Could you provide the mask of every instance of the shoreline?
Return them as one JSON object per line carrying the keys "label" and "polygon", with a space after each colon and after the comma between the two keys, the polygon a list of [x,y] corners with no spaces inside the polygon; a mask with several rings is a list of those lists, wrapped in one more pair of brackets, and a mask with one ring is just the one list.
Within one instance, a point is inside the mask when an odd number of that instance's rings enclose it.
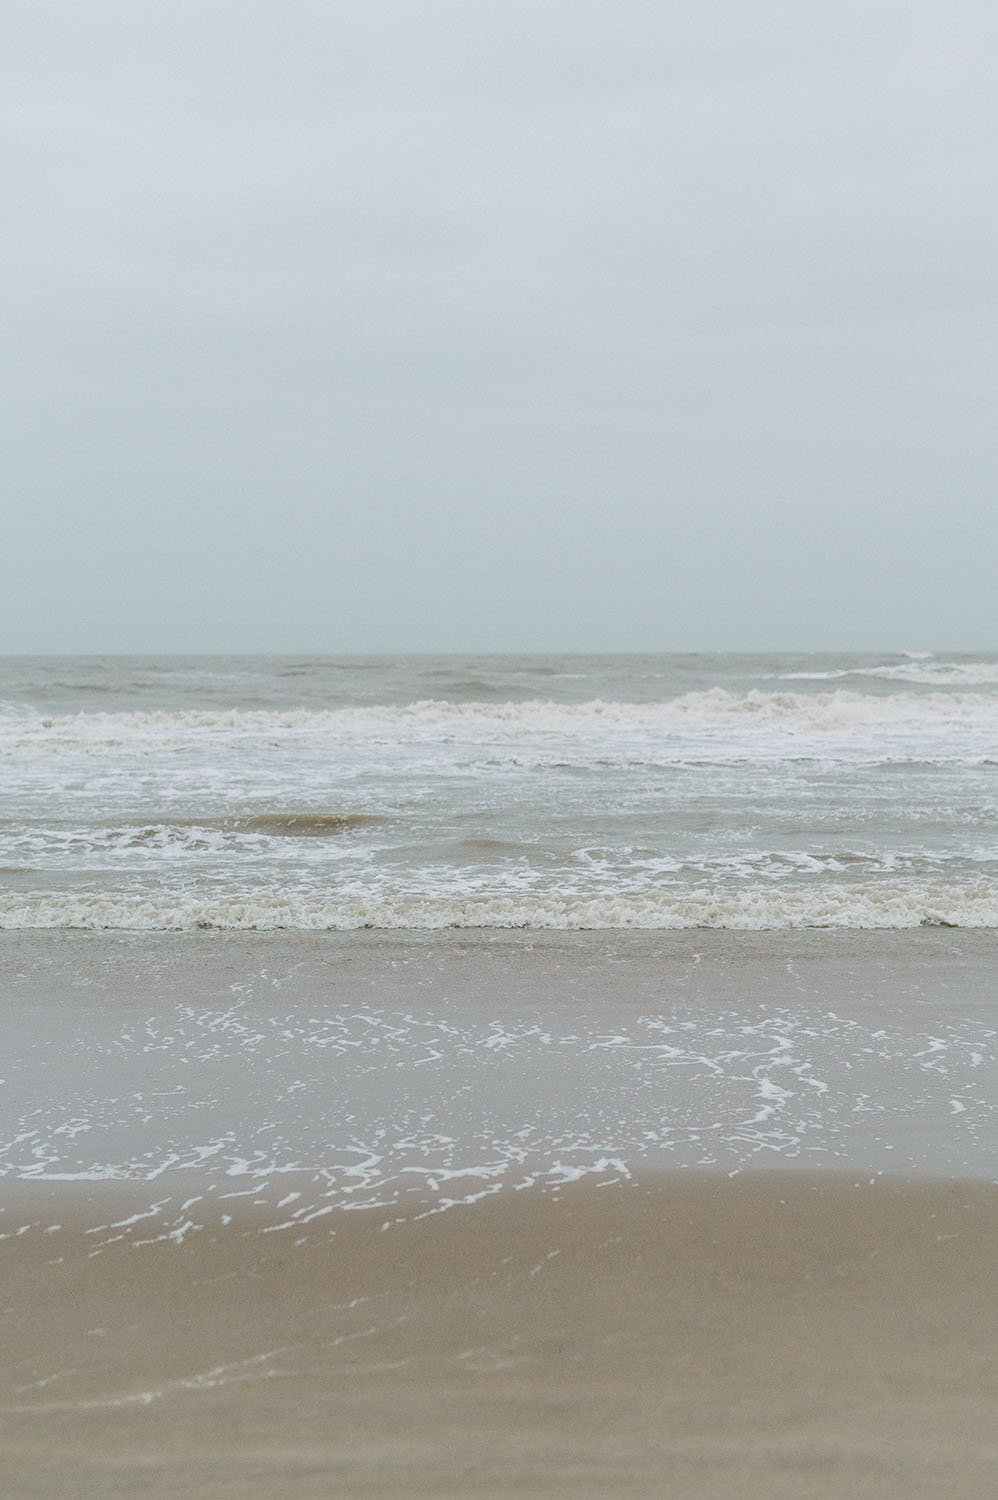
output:
{"label": "shoreline", "polygon": [[762,956],[784,946],[794,955],[819,954],[825,947],[859,959],[869,952],[891,947],[900,953],[913,948],[929,956],[998,951],[998,926],[957,926],[928,922],[910,926],[873,927],[828,925],[756,927],[629,927],[421,926],[399,927],[204,927],[200,928],[55,926],[0,927],[0,946],[29,959],[34,948],[46,951],[93,945],[112,951],[142,945],[166,948],[188,945],[207,953],[239,944],[278,951],[294,946],[308,953],[321,953],[324,949],[365,950],[393,949],[411,954],[442,943],[461,950],[554,949],[562,947],[575,952],[628,951],[659,947],[665,955],[678,959],[705,950],[735,948]]}
{"label": "shoreline", "polygon": [[6,961],[0,1029],[0,1182],[41,1178],[148,1183],[150,1193],[210,1180],[246,1192],[267,1184],[276,1202],[289,1175],[316,1176],[315,1207],[337,1200],[469,1196],[499,1181],[512,1189],[568,1180],[604,1162],[603,1177],[656,1170],[823,1169],[926,1177],[993,1177],[998,1075],[994,1002],[998,937],[923,930],[913,934],[548,934],[428,935],[362,934],[34,935],[0,942]]}

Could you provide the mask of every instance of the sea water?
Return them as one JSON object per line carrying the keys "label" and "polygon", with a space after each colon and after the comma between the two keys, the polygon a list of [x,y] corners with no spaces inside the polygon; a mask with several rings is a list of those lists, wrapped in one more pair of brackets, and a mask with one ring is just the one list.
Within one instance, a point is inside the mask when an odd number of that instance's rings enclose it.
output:
{"label": "sea water", "polygon": [[119,657],[9,658],[0,661],[0,927],[105,929],[115,930],[434,928],[881,928],[998,926],[998,655],[909,653],[856,656]]}

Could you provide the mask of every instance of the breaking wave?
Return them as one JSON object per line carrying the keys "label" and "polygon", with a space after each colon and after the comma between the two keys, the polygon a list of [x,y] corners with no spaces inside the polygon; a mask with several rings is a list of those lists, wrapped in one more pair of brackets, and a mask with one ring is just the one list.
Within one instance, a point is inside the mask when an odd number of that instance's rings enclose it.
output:
{"label": "breaking wave", "polygon": [[831,884],[776,889],[767,884],[722,891],[705,887],[665,892],[627,892],[559,897],[553,893],[452,896],[401,894],[391,897],[328,898],[286,895],[270,890],[247,896],[166,896],[159,898],[94,893],[0,898],[0,929],[47,928],[188,931],[199,929],[268,930],[443,929],[447,928],[788,930],[797,928],[900,929],[929,925],[963,928],[998,927],[998,884],[981,881],[958,886],[939,883],[899,882],[847,886]]}
{"label": "breaking wave", "polygon": [[400,737],[425,742],[466,739],[474,741],[550,737],[709,736],[766,727],[780,734],[857,735],[936,733],[947,728],[986,730],[998,734],[998,693],[948,691],[936,693],[865,693],[846,689],[812,692],[754,690],[741,695],[716,687],[655,703],[593,701],[575,704],[538,701],[491,703],[423,700],[403,706],[384,705],[321,710],[200,710],[80,714],[50,717],[8,713],[0,716],[0,753],[148,753],[214,741],[235,743],[329,738],[386,740]]}

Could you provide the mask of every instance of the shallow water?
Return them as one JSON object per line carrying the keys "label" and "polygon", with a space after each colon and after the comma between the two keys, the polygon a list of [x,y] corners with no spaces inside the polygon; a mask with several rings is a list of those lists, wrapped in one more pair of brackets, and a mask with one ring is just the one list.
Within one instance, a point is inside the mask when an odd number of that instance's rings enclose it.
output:
{"label": "shallow water", "polygon": [[648,1170],[743,1171],[774,1167],[992,1179],[995,1174],[997,1033],[993,1001],[998,948],[994,934],[913,933],[487,934],[8,934],[3,998],[0,1175],[5,1179],[1,1231],[15,1235],[55,1193],[116,1184],[130,1191],[134,1220],[95,1239],[182,1237],[204,1214],[216,1223],[237,1204],[269,1205],[289,1229],[340,1210],[435,1211],[534,1186],[549,1190],[586,1176],[609,1184]]}

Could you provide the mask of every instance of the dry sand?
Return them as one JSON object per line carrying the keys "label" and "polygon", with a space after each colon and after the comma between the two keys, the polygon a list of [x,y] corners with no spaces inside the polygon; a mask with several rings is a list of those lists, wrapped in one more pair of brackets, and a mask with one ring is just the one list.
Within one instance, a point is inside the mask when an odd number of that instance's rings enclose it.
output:
{"label": "dry sand", "polygon": [[35,1229],[1,1243],[0,1458],[3,1500],[25,1497],[246,1497],[518,1496],[793,1497],[989,1497],[998,1492],[998,1192],[986,1185],[904,1183],[785,1173],[728,1178],[681,1176],[599,1188],[578,1183],[557,1195],[523,1192],[383,1228],[384,1214],[369,1209],[270,1234],[252,1210],[224,1228],[208,1225],[179,1243],[111,1244],[85,1230],[128,1204],[59,1200],[60,1230]]}

